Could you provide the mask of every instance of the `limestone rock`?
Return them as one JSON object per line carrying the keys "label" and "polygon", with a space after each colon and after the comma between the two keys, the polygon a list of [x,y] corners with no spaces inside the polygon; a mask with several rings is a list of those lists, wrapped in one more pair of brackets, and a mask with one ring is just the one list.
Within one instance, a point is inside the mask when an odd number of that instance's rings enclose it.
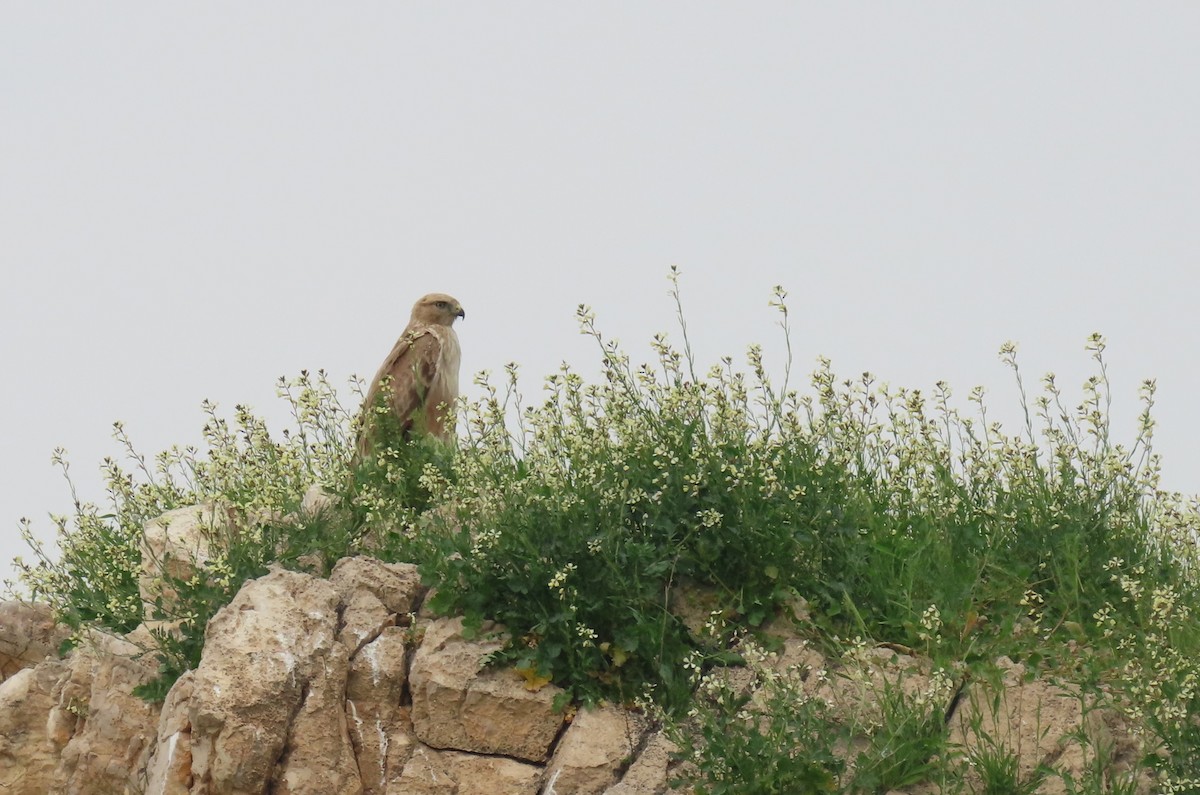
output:
{"label": "limestone rock", "polygon": [[141,791],[141,775],[154,741],[159,708],[133,695],[133,688],[152,679],[157,671],[137,655],[138,649],[120,639],[95,633],[64,661],[47,661],[17,674],[0,686],[0,792],[63,795],[102,795]]}
{"label": "limestone rock", "polygon": [[414,734],[420,741],[435,748],[486,754],[500,754],[538,763],[545,759],[562,723],[562,716],[553,710],[552,703],[560,689],[551,685],[532,692],[524,687],[521,678],[511,670],[484,668],[484,657],[502,647],[498,640],[468,641],[461,636],[462,620],[457,619],[437,619],[426,627],[424,640],[415,655],[410,675],[410,688],[412,693]]}
{"label": "limestone rock", "polygon": [[542,768],[501,757],[479,756],[451,751],[440,751],[419,745],[404,768],[400,785],[389,792],[398,795],[537,795]]}
{"label": "limestone rock", "polygon": [[412,564],[385,563],[372,558],[361,556],[341,559],[335,566],[329,579],[348,604],[356,592],[365,591],[375,596],[392,613],[405,615],[416,610],[425,592],[416,566]]}
{"label": "limestone rock", "polygon": [[828,669],[829,663],[823,655],[812,647],[806,639],[791,637],[783,640],[782,647],[775,658],[773,666],[778,673],[794,672],[807,682]]}
{"label": "limestone rock", "polygon": [[375,640],[386,627],[394,626],[396,618],[375,595],[365,590],[355,590],[344,605],[342,626],[338,633],[338,641],[355,654],[365,645]]}
{"label": "limestone rock", "polygon": [[137,658],[138,649],[118,639],[110,639],[108,644],[89,644],[76,648],[68,661],[68,676],[60,680],[54,691],[58,703],[51,709],[47,725],[61,728],[49,739],[57,747],[72,725],[74,730],[61,749],[59,765],[63,791],[69,795],[99,795],[140,791],[139,779],[155,743],[160,706],[149,703],[133,693],[135,687],[151,681],[157,674],[156,668],[147,660]]}
{"label": "limestone rock", "polygon": [[348,673],[348,655],[344,646],[335,642],[321,665],[312,667],[300,708],[293,721],[284,752],[276,769],[274,785],[270,791],[276,795],[361,795],[363,789],[346,722],[343,699]]}
{"label": "limestone rock", "polygon": [[[464,638],[461,619],[411,619],[424,595],[415,568],[358,558],[340,562],[329,580],[279,570],[250,583],[209,622],[202,664],[175,683],[161,709],[131,694],[157,672],[145,649],[154,645],[150,630],[179,631],[163,621],[121,637],[92,631],[64,660],[45,659],[59,633],[42,608],[0,606],[0,654],[10,676],[0,683],[0,795],[259,795],[402,795],[413,793],[460,795],[666,795],[676,748],[658,732],[647,737],[645,721],[613,707],[579,711],[563,732],[563,717],[551,708],[559,689],[549,686],[531,692],[511,669],[485,667],[484,659],[503,645],[495,633],[475,641]],[[1058,770],[1040,782],[1041,795],[1077,791],[1100,746],[1108,749],[1107,781],[1120,783],[1137,773],[1128,792],[1148,793],[1154,783],[1141,765],[1145,749],[1122,717],[1072,687],[1027,677],[1022,667],[1001,658],[1002,683],[972,683],[950,717],[952,756],[998,747],[1017,752],[1021,775],[1029,779],[1040,764]],[[882,694],[939,699],[950,683],[930,671],[930,662],[898,647],[855,648],[839,660],[828,660],[783,625],[783,637],[762,663],[797,679],[807,696],[822,698],[845,725],[866,727],[878,712]],[[710,673],[752,697],[758,680],[749,668],[731,666]],[[963,762],[961,775],[967,789],[981,789],[979,776]],[[937,785],[926,782],[904,789],[910,795],[937,792]]]}
{"label": "limestone rock", "polygon": [[329,580],[337,590],[345,606],[342,630],[338,639],[354,653],[378,637],[385,627],[395,625],[399,616],[407,624],[409,614],[415,610],[424,593],[416,567],[410,564],[390,564],[366,557],[344,558],[336,564]]}
{"label": "limestone rock", "polygon": [[390,627],[383,630],[377,639],[365,646],[352,659],[345,694],[346,717],[365,795],[382,795],[393,790],[412,751],[411,722],[408,708],[401,706],[407,681],[407,659],[409,648],[409,629]]}
{"label": "limestone rock", "polygon": [[58,648],[71,634],[70,629],[55,622],[53,612],[49,606],[15,601],[0,602],[0,683],[20,670],[34,666],[49,657],[56,657]]}
{"label": "limestone rock", "polygon": [[[876,724],[883,719],[883,695],[897,689],[911,699],[930,692],[932,683],[927,662],[884,646],[858,650],[848,655],[839,666],[831,666],[827,676],[810,677],[809,681],[814,695],[824,700],[841,720],[850,724],[865,725]],[[820,655],[806,653],[803,647],[789,652],[795,655],[796,664],[810,668],[820,664]],[[945,693],[946,707],[952,694]]]}
{"label": "limestone rock", "polygon": [[[1081,729],[1087,745],[1099,742],[1127,757],[1136,757],[1136,751],[1128,740],[1118,745],[1114,740],[1110,729],[1121,722],[1115,714],[1090,706],[1076,689],[1040,679],[1024,680],[1024,667],[1003,657],[997,662],[1005,675],[1000,689],[979,682],[969,686],[952,719],[950,741],[960,745],[968,755],[998,747],[1017,754],[1019,779],[1028,782],[1040,764],[1052,767],[1058,774],[1046,777],[1036,792],[1042,795],[1060,795],[1069,791],[1063,776],[1072,777],[1078,785],[1096,751],[1080,742]],[[1138,791],[1146,791],[1148,781],[1136,782]],[[1124,775],[1124,770],[1116,769],[1109,774]],[[968,770],[968,781],[977,775]]]}
{"label": "limestone rock", "polygon": [[559,742],[547,769],[547,795],[552,792],[569,793],[576,795],[599,795],[617,782],[619,768],[628,763],[640,744],[646,729],[645,721],[637,714],[607,706],[595,709],[583,709],[579,711]]}
{"label": "limestone rock", "polygon": [[678,751],[678,747],[660,733],[656,733],[647,740],[644,747],[622,777],[620,782],[605,791],[605,795],[662,795],[667,792],[671,763],[671,755]]}
{"label": "limestone rock", "polygon": [[315,484],[307,489],[301,500],[301,510],[309,515],[313,515],[334,508],[337,499],[319,485]]}
{"label": "limestone rock", "polygon": [[145,523],[141,544],[142,569],[139,579],[139,593],[144,603],[151,605],[160,599],[166,613],[170,612],[178,596],[163,578],[185,579],[210,559],[214,530],[220,521],[210,504],[180,507]]}
{"label": "limestone rock", "polygon": [[161,712],[157,732],[156,746],[148,763],[146,792],[158,795],[189,795],[191,780],[192,757],[191,752],[191,726],[189,714],[190,701],[194,685],[195,671],[189,671],[179,678],[168,693]]}
{"label": "limestone rock", "polygon": [[721,596],[716,588],[698,583],[690,578],[680,578],[670,592],[669,611],[684,624],[693,637],[701,638],[706,636],[706,626],[711,619],[714,612],[720,612],[721,604]]}
{"label": "limestone rock", "polygon": [[21,670],[0,684],[0,791],[6,795],[44,795],[55,790],[62,778],[55,772],[58,762],[57,748],[50,742],[47,716],[55,705],[54,689],[70,673],[65,662],[52,661]]}
{"label": "limestone rock", "polygon": [[[342,709],[332,709],[332,692],[340,693],[345,683],[345,651],[335,639],[339,602],[337,592],[329,582],[295,572],[277,571],[246,584],[232,601],[209,621],[203,658],[195,674],[190,711],[194,783],[193,795],[265,791],[282,759],[281,781],[297,788],[299,764],[293,752],[284,760],[285,751],[294,751],[293,717],[310,709],[337,728],[324,738],[330,745],[313,751],[326,765],[356,782],[358,774],[344,764],[350,749]],[[316,761],[302,755],[304,766]]]}

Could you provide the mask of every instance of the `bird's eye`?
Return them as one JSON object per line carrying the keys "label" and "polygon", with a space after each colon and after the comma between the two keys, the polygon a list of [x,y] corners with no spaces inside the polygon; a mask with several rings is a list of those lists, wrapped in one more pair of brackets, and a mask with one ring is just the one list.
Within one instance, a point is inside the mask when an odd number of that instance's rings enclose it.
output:
{"label": "bird's eye", "polygon": [[446,309],[448,305],[446,301],[438,301],[434,304],[439,308],[442,309]]}

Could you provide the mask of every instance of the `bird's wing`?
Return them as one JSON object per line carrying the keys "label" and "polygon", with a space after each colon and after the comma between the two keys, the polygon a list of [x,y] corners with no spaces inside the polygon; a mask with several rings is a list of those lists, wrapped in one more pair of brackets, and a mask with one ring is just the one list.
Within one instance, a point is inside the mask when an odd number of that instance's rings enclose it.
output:
{"label": "bird's wing", "polygon": [[416,413],[423,409],[430,385],[436,378],[442,343],[429,327],[407,329],[397,341],[370,385],[365,405],[368,412],[374,408],[381,386],[380,382],[390,375],[390,400],[393,411],[406,433],[411,427]]}

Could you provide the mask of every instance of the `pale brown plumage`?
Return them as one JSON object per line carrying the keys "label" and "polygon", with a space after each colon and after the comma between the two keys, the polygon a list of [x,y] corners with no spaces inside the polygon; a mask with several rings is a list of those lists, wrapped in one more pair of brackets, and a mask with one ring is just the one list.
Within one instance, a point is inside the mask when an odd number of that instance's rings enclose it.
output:
{"label": "pale brown plumage", "polygon": [[455,428],[448,421],[452,416],[453,406],[458,396],[458,376],[460,364],[460,347],[453,324],[457,318],[466,318],[461,304],[448,294],[434,293],[423,297],[414,304],[409,323],[370,383],[364,404],[364,418],[358,446],[360,455],[369,450],[375,423],[372,418],[382,390],[386,390],[392,413],[398,420],[405,439],[417,435],[430,435],[449,442],[454,436]]}

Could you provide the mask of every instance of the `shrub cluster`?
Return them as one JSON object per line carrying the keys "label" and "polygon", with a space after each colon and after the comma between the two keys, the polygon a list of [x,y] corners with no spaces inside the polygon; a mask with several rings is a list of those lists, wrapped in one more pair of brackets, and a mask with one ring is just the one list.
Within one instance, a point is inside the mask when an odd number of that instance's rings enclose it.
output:
{"label": "shrub cluster", "polygon": [[[599,344],[603,377],[590,384],[567,366],[547,379],[541,401],[525,407],[513,364],[499,388],[481,374],[482,399],[461,405],[459,446],[383,437],[365,455],[353,453],[358,420],[340,405],[323,373],[278,384],[296,424],[277,437],[241,406],[230,424],[208,404],[203,448],[172,448],[147,463],[116,427],[135,472],[107,459],[108,507],[76,500],[74,517],[58,517],[60,556],[55,560],[34,544],[37,562],[24,568],[25,584],[75,626],[98,624],[124,633],[147,619],[173,622],[160,635],[165,685],[199,660],[205,622],[241,585],[273,563],[322,571],[343,555],[361,552],[418,562],[439,610],[464,614],[471,630],[492,619],[507,627],[509,641],[496,660],[513,664],[533,682],[554,681],[575,701],[647,699],[675,714],[692,701],[696,671],[731,662],[732,634],[759,631],[800,597],[812,607],[814,640],[836,646],[846,637],[865,637],[922,650],[941,666],[970,666],[1003,654],[1048,667],[1079,666],[1078,643],[1094,647],[1092,679],[1117,686],[1118,697],[1166,750],[1177,781],[1200,775],[1197,683],[1200,634],[1186,618],[1196,607],[1196,504],[1158,489],[1158,458],[1152,451],[1154,383],[1142,385],[1143,410],[1131,445],[1114,442],[1109,425],[1110,390],[1099,335],[1087,342],[1097,367],[1078,406],[1068,407],[1052,375],[1044,378],[1042,395],[1028,399],[1012,344],[1000,351],[1021,387],[1026,424],[1015,434],[988,420],[982,389],[970,392],[968,414],[953,406],[950,387],[939,382],[931,394],[879,385],[870,374],[842,381],[822,358],[805,391],[789,388],[790,360],[779,385],[771,381],[758,346],[750,346],[744,373],[728,358],[697,374],[673,272],[672,291],[681,320],[682,351],[656,336],[654,363],[638,364],[598,331],[590,309],[579,307],[580,328]],[[173,586],[180,599],[143,604],[137,588],[144,523],[167,510],[200,502],[216,506],[223,517],[210,561]],[[698,591],[708,594],[727,633],[706,637],[681,619],[680,602]],[[336,495],[336,508],[318,516],[296,515],[303,493],[315,483]],[[788,774],[824,781],[838,771],[823,757]],[[777,287],[773,302],[788,337],[786,294]],[[782,731],[810,733],[813,714],[804,713]],[[1135,640],[1152,630],[1153,651]]]}
{"label": "shrub cluster", "polygon": [[[291,406],[295,427],[273,437],[265,423],[244,406],[236,407],[233,422],[221,416],[213,403],[204,402],[203,446],[173,447],[148,460],[134,448],[121,423],[114,423],[114,435],[134,469],[128,471],[110,457],[102,462],[108,501],[103,505],[78,498],[63,449],[55,450],[54,461],[66,476],[74,502],[74,515],[52,517],[58,529],[58,556],[53,556],[36,541],[27,519],[22,519],[22,533],[35,556],[33,564],[17,560],[24,585],[35,599],[49,603],[63,622],[79,630],[96,626],[123,634],[146,622],[153,622],[164,679],[144,693],[160,698],[179,675],[199,664],[207,620],[230,601],[245,581],[267,574],[271,564],[326,569],[359,543],[361,534],[351,525],[327,515],[304,515],[299,511],[305,491],[313,484],[345,483],[353,421],[337,402],[336,392],[322,371],[313,376],[305,372],[294,380],[279,379],[278,392]],[[146,523],[175,508],[207,505],[207,515],[221,517],[209,527],[211,555],[203,567],[184,575],[165,577],[165,587],[178,598],[145,602],[139,590]],[[169,561],[155,561],[163,569]]]}

